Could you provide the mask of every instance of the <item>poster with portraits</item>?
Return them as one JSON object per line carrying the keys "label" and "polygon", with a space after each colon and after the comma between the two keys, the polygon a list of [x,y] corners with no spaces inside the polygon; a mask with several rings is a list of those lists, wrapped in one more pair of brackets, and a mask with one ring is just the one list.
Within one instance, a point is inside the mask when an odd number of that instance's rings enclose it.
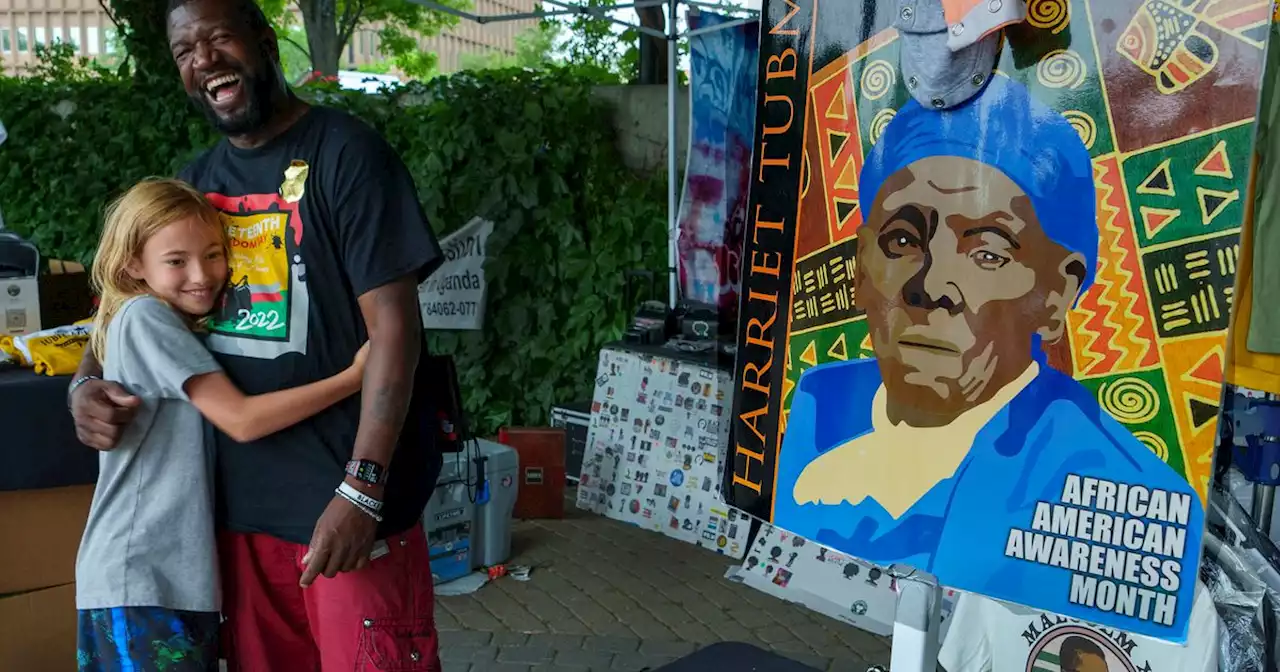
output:
{"label": "poster with portraits", "polygon": [[1249,199],[1255,123],[1272,3],[1232,0],[764,0],[751,192],[725,494],[731,504],[830,549],[880,565],[903,564],[934,574],[943,585],[1103,626],[1177,642],[1186,642],[1201,547],[1240,229]]}

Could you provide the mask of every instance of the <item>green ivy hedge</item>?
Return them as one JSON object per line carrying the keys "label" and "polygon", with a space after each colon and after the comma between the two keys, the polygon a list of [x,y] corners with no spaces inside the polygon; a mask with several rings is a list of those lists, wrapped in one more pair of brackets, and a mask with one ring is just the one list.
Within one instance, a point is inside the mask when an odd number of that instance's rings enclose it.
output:
{"label": "green ivy hedge", "polygon": [[[590,95],[590,84],[568,72],[485,71],[435,79],[382,97],[318,87],[304,94],[328,105],[347,109],[375,126],[399,151],[414,175],[422,204],[441,238],[479,214],[495,222],[486,269],[489,282],[484,330],[476,332],[431,332],[432,351],[455,355],[466,403],[477,431],[489,433],[501,425],[545,424],[551,404],[590,398],[598,348],[620,336],[631,309],[622,302],[626,270],[665,268],[665,201],[661,176],[640,178],[626,169],[616,148],[610,109]],[[11,140],[0,148],[0,204],[8,227],[33,241],[47,257],[92,261],[103,203],[141,177],[172,173],[217,138],[180,92],[165,85],[115,81],[44,82],[0,78],[0,119],[8,127]]]}

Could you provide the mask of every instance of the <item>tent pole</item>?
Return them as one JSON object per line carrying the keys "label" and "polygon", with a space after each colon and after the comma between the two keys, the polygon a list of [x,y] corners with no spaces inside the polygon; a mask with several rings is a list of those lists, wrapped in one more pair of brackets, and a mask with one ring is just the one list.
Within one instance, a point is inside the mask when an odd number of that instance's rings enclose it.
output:
{"label": "tent pole", "polygon": [[677,190],[677,98],[678,89],[677,70],[678,46],[677,19],[677,11],[679,0],[669,0],[668,35],[668,120],[668,208],[669,306],[674,310],[678,296],[678,255],[677,240],[679,236]]}

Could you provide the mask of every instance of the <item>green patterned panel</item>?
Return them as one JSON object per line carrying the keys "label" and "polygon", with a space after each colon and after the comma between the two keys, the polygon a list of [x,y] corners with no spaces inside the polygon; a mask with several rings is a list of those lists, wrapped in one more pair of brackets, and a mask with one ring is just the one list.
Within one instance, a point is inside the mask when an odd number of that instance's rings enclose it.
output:
{"label": "green patterned panel", "polygon": [[1076,128],[1094,159],[1115,152],[1114,135],[1102,92],[1102,81],[1091,26],[1086,20],[1068,21],[1071,16],[1086,16],[1085,0],[1074,0],[1066,12],[1065,2],[1034,2],[1032,14],[1027,23],[1011,27],[1006,32],[1007,41],[997,67],[1000,72],[1028,87],[1036,98],[1049,104],[1057,110]]}
{"label": "green patterned panel", "polygon": [[1162,458],[1180,474],[1185,475],[1185,462],[1175,426],[1173,410],[1163,372],[1155,370],[1080,380],[1083,385],[1094,393],[1102,408],[1118,421],[1141,442]]}
{"label": "green patterned panel", "polygon": [[1122,165],[1139,243],[1143,247],[1226,231],[1239,227],[1244,218],[1244,200],[1253,127],[1246,123],[1128,156],[1123,160]]}
{"label": "green patterned panel", "polygon": [[898,109],[910,99],[901,71],[897,66],[900,56],[900,40],[896,39],[862,59],[850,64],[849,81],[855,86],[859,128],[864,154],[869,152]]}
{"label": "green patterned panel", "polygon": [[[874,353],[869,350],[863,350],[861,346],[868,330],[866,319],[858,319],[834,326],[826,327],[798,335],[793,335],[790,340],[790,357],[786,377],[789,383],[785,389],[792,390],[804,371],[814,366],[834,361],[874,357]],[[789,409],[792,395],[788,394],[783,400],[783,409]],[[806,359],[815,362],[810,364]]]}

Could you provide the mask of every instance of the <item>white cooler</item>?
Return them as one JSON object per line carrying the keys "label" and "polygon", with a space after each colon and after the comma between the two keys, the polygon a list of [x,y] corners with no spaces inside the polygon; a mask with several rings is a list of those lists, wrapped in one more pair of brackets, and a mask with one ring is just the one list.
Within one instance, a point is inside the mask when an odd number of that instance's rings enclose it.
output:
{"label": "white cooler", "polygon": [[[459,454],[446,454],[433,494],[424,512],[423,523],[429,546],[434,583],[442,583],[463,577],[476,569],[505,563],[510,558],[512,517],[518,491],[518,454],[513,448],[480,438]],[[478,456],[483,467],[484,482],[480,484],[476,462]]]}
{"label": "white cooler", "polygon": [[[476,503],[476,524],[474,528],[472,551],[478,566],[491,566],[504,563],[510,558],[512,517],[518,493],[519,457],[513,448],[481,438],[479,444],[487,482]],[[476,471],[473,465],[472,474]]]}

